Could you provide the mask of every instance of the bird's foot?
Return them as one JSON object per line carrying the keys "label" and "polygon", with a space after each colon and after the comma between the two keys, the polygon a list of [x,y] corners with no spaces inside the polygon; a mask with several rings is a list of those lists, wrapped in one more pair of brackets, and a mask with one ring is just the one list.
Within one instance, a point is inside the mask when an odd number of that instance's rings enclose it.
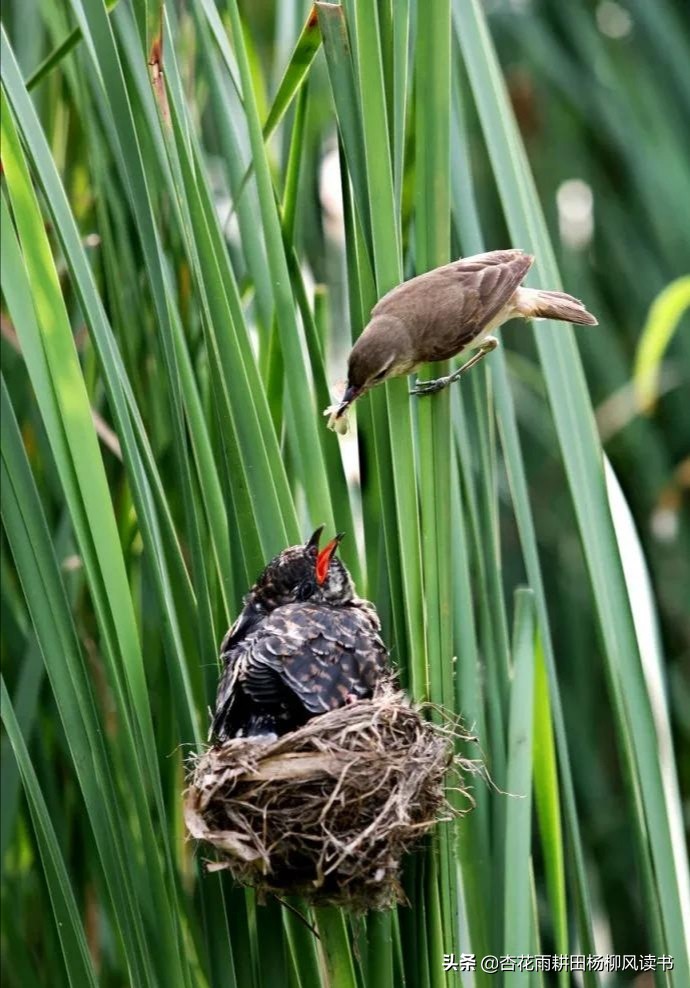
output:
{"label": "bird's foot", "polygon": [[472,367],[478,363],[498,346],[500,342],[494,337],[487,335],[474,355],[464,364],[450,375],[426,382],[419,382],[409,393],[416,396],[424,396],[436,393],[458,380]]}
{"label": "bird's foot", "polygon": [[419,382],[409,391],[410,395],[419,396],[427,396],[438,392],[444,389],[460,377],[456,372],[455,374],[424,382]]}
{"label": "bird's foot", "polygon": [[352,705],[357,702],[359,698],[356,693],[348,693],[345,698],[345,705]]}

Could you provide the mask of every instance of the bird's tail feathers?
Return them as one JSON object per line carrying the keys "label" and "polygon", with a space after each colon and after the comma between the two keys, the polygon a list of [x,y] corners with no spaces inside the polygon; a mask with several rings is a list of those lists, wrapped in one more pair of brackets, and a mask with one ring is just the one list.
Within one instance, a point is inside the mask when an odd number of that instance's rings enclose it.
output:
{"label": "bird's tail feathers", "polygon": [[597,325],[598,321],[585,307],[581,301],[566,293],[555,291],[545,291],[520,287],[517,291],[514,298],[514,304],[517,311],[523,317],[532,319],[539,318],[553,319],[583,325]]}

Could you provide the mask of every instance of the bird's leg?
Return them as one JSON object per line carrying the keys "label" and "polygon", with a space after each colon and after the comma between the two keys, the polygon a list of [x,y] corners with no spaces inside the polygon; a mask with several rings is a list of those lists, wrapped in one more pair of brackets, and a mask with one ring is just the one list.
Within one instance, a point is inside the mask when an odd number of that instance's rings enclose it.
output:
{"label": "bird's leg", "polygon": [[410,395],[423,396],[433,394],[445,388],[457,380],[473,366],[480,362],[487,354],[491,352],[500,344],[495,337],[487,336],[475,354],[463,365],[450,375],[433,380],[419,383],[410,391]]}

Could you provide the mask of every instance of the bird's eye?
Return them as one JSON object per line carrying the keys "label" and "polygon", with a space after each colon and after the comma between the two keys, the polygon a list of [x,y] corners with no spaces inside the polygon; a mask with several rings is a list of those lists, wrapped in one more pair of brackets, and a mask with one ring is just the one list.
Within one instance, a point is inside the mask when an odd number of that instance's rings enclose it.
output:
{"label": "bird's eye", "polygon": [[297,592],[297,596],[300,601],[304,601],[310,598],[314,592],[315,586],[313,582],[307,580],[299,585]]}
{"label": "bird's eye", "polygon": [[386,366],[374,376],[373,380],[378,382],[383,380],[386,376],[390,367]]}

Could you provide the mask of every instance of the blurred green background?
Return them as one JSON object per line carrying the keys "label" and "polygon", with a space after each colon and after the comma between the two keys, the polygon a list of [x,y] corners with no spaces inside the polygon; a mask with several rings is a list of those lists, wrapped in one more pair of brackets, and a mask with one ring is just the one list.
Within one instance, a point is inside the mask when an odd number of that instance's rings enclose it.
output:
{"label": "blurred green background", "polygon": [[[429,985],[458,983],[459,974],[441,970],[442,952],[675,954],[676,970],[656,983],[687,985],[688,881],[683,835],[690,816],[690,208],[690,14],[683,0],[400,2],[302,3],[166,2],[120,1],[109,15],[98,0],[6,0],[3,6],[3,280],[2,793],[2,962],[6,984]],[[468,753],[485,759],[501,793],[479,786],[475,815],[446,828],[409,863],[404,882],[413,907],[359,921],[325,910],[313,917],[320,939],[278,902],[263,906],[219,876],[207,877],[180,820],[185,752],[204,742],[217,673],[217,644],[264,561],[323,521],[349,533],[343,551],[361,592],[376,602],[403,681],[416,699],[431,698],[462,714],[481,739]],[[460,255],[511,246],[537,254],[533,284],[576,294],[600,320],[593,330],[512,323],[500,331],[504,347],[450,394],[415,406],[401,381],[359,402],[357,431],[339,444],[320,416],[345,376],[345,357],[376,298],[398,281]],[[631,984],[633,975],[586,973],[587,984]],[[631,514],[603,472],[600,446],[608,457]],[[544,974],[520,982],[569,984],[569,976]],[[163,24],[163,82],[153,54]],[[477,971],[477,985],[501,982]]]}

